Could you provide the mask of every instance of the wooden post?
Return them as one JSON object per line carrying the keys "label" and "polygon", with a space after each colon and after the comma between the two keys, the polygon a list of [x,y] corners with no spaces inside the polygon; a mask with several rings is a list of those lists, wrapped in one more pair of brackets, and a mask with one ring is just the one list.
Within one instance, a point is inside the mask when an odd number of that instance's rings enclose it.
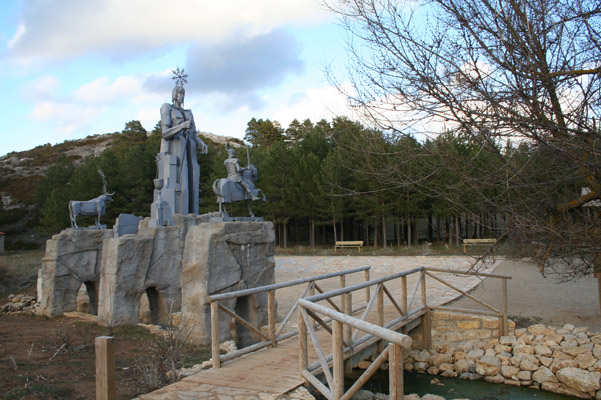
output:
{"label": "wooden post", "polygon": [[[353,330],[352,326],[346,324],[344,325],[343,334],[344,340],[350,348],[351,355],[353,351],[352,348],[352,340]],[[345,308],[344,310],[345,314],[352,317],[352,292],[344,294],[345,302]],[[348,374],[352,372],[352,357],[350,357],[345,364],[345,370]]]}
{"label": "wooden post", "polygon": [[[370,299],[370,288],[369,286],[365,288],[366,298],[366,304],[369,303]],[[368,269],[364,271],[365,280],[367,283],[370,279],[370,270]]]}
{"label": "wooden post", "polygon": [[343,323],[339,321],[333,320],[333,327],[332,344],[333,358],[332,365],[333,381],[332,396],[334,400],[340,399],[344,393],[344,368],[343,345]]}
{"label": "wooden post", "polygon": [[114,337],[101,336],[95,338],[96,368],[96,400],[112,400],[116,399],[115,362]]}
{"label": "wooden post", "polygon": [[[401,278],[401,309],[405,317],[406,316],[408,315],[408,308],[407,287],[407,278],[404,274]],[[403,334],[407,334],[407,327],[405,324],[402,329]]]}
{"label": "wooden post", "polygon": [[404,372],[402,347],[393,343],[388,344],[389,364],[389,400],[403,400],[404,396],[404,389],[403,372]]}
{"label": "wooden post", "polygon": [[[340,278],[340,288],[345,288],[346,286],[346,277],[345,275],[341,275]],[[345,304],[345,299],[344,294],[341,298],[341,302],[340,309],[343,310],[344,310]]]}
{"label": "wooden post", "polygon": [[299,341],[299,371],[304,382],[307,384],[307,380],[303,376],[303,371],[308,370],[308,352],[307,331],[306,322],[303,317],[301,310],[301,307],[299,307],[298,312],[298,319]]}
{"label": "wooden post", "polygon": [[503,309],[503,313],[501,329],[501,336],[504,336],[508,334],[508,320],[507,297],[507,280],[505,279],[501,279],[502,283],[502,291]]}
{"label": "wooden post", "polygon": [[275,295],[275,290],[268,290],[268,317],[269,331],[269,335],[272,341],[272,347],[276,347],[277,343],[276,338],[276,333],[275,324],[276,320]]}
{"label": "wooden post", "polygon": [[431,342],[430,337],[431,337],[430,324],[431,317],[430,314],[430,310],[427,305],[426,277],[426,273],[422,272],[421,281],[421,289],[422,305],[425,307],[426,311],[422,319],[422,330],[423,344],[425,349],[430,350],[431,346]]}
{"label": "wooden post", "polygon": [[210,303],[211,317],[211,342],[212,350],[213,368],[220,368],[221,364],[220,356],[219,335],[219,304],[216,300]]}
{"label": "wooden post", "polygon": [[[376,324],[380,326],[384,326],[384,290],[383,283],[381,283],[376,286],[377,294],[376,292],[377,298],[377,320]],[[382,352],[384,348],[384,343],[380,340],[377,344],[376,348],[378,353]]]}

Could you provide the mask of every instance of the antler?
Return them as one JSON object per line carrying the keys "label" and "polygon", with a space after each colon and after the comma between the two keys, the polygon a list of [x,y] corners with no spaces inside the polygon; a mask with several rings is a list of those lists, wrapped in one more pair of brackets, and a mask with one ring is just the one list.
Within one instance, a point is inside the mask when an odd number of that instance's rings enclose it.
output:
{"label": "antler", "polygon": [[102,179],[103,183],[103,194],[106,194],[107,192],[107,184],[104,173],[103,173],[101,169],[98,169],[98,171]]}

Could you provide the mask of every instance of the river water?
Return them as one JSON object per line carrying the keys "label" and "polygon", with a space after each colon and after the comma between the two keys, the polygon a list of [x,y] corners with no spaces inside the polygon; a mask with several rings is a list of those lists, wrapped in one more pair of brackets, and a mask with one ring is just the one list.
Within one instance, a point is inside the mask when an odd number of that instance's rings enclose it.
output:
{"label": "river water", "polygon": [[[482,380],[471,381],[455,378],[448,378],[424,374],[405,372],[404,377],[405,394],[415,393],[421,396],[429,393],[441,396],[447,399],[466,398],[472,400],[530,400],[534,399],[541,400],[558,400],[577,399],[574,397],[524,387],[518,387],[510,385],[489,383]],[[377,374],[362,388],[375,393],[388,393],[388,373],[384,371]],[[355,380],[349,380],[344,382],[349,387]]]}

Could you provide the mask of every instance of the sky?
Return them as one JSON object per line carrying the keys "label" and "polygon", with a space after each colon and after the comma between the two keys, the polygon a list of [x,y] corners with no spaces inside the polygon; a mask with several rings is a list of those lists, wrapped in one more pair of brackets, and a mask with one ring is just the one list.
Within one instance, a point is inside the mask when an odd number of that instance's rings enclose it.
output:
{"label": "sky", "polygon": [[160,105],[171,102],[172,70],[183,67],[188,75],[185,106],[193,111],[197,130],[242,138],[250,118],[277,120],[285,129],[293,119],[316,121],[342,115],[353,117],[344,98],[327,80],[324,71],[330,65],[341,76],[346,55],[344,49],[344,33],[331,13],[325,9],[319,0],[84,0],[3,0],[0,12],[0,156],[13,151],[22,151],[47,143],[54,144],[91,135],[118,132],[131,120],[138,120],[150,131],[160,119]]}

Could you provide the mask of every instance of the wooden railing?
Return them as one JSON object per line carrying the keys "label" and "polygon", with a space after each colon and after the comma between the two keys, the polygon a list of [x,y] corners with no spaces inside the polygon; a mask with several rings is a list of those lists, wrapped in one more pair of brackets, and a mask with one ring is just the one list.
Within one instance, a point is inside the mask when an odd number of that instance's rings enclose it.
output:
{"label": "wooden railing", "polygon": [[[390,399],[403,399],[402,362],[402,348],[408,347],[411,341],[406,335],[411,323],[421,318],[423,347],[430,349],[431,345],[431,310],[444,310],[472,314],[492,315],[500,318],[500,336],[507,333],[507,294],[506,280],[511,278],[502,275],[421,267],[313,296],[299,300],[299,348],[300,372],[306,383],[310,383],[328,399],[349,399],[379,368],[382,363],[388,359],[390,363]],[[502,282],[503,301],[502,310],[498,310],[440,278],[436,273],[448,273],[483,277],[500,278]],[[428,277],[433,279],[471,299],[488,309],[488,311],[462,309],[444,306],[429,305],[427,301],[427,289],[426,281]],[[343,382],[344,369],[350,370],[362,359],[376,354],[377,358],[349,390],[345,394]],[[332,336],[332,352],[326,355],[316,333],[316,325],[320,326]],[[368,290],[374,286],[374,297],[366,295],[366,306],[354,308],[352,298],[353,291]],[[334,299],[340,295],[344,310],[328,308],[317,303],[324,300],[331,304],[335,304]],[[309,355],[307,336],[311,338],[318,361],[308,365]],[[419,274],[410,298],[407,286],[408,277],[414,274]],[[400,279],[400,296],[394,296],[390,289],[394,287],[391,281]],[[421,304],[413,307],[419,288]],[[324,375],[327,384],[322,383],[316,376],[320,374]],[[359,318],[352,316],[360,311],[364,311]],[[392,310],[385,313],[385,300],[389,303],[387,310]],[[329,321],[322,318],[318,314],[328,317]],[[371,312],[377,303],[375,314]],[[390,320],[385,322],[386,314]],[[332,372],[328,367],[332,363]]]}
{"label": "wooden railing", "polygon": [[[399,333],[328,308],[304,299],[299,299],[299,328],[300,368],[302,377],[310,383],[328,399],[350,399],[379,368],[385,360],[389,360],[390,399],[403,399],[403,349],[409,349],[412,341],[409,336]],[[386,341],[388,345],[363,374],[345,393],[344,386],[345,359],[349,358],[352,354],[352,345],[345,334],[347,327],[365,333],[365,337]],[[308,322],[311,317],[327,329],[332,334],[332,356],[326,357],[323,352],[313,324]],[[318,356],[319,371],[325,376],[327,386],[314,376],[317,368],[311,371],[308,362],[308,348],[307,333],[309,334]],[[330,318],[332,322],[331,330],[317,314],[321,314]],[[332,370],[328,367],[331,361]]]}
{"label": "wooden railing", "polygon": [[[210,304],[211,322],[212,363],[214,368],[220,368],[221,363],[268,346],[276,347],[279,341],[298,335],[298,330],[283,333],[287,325],[295,313],[300,300],[308,295],[313,295],[317,292],[324,293],[324,290],[316,283],[322,280],[339,277],[341,289],[346,286],[346,276],[350,274],[364,272],[365,281],[369,281],[370,267],[363,267],[350,270],[319,275],[281,283],[227,293],[208,296],[206,300]],[[225,355],[220,355],[219,340],[219,314],[220,310],[228,315],[262,339],[262,341]],[[262,332],[261,327],[256,327],[232,310],[221,303],[226,300],[258,294],[268,292],[268,326],[267,333]],[[302,295],[294,304],[282,321],[278,329],[276,331],[276,307],[275,296],[276,290],[285,288],[308,283]],[[342,310],[333,302],[329,300],[330,306],[337,310]],[[367,287],[365,296],[369,297],[369,288]]]}

